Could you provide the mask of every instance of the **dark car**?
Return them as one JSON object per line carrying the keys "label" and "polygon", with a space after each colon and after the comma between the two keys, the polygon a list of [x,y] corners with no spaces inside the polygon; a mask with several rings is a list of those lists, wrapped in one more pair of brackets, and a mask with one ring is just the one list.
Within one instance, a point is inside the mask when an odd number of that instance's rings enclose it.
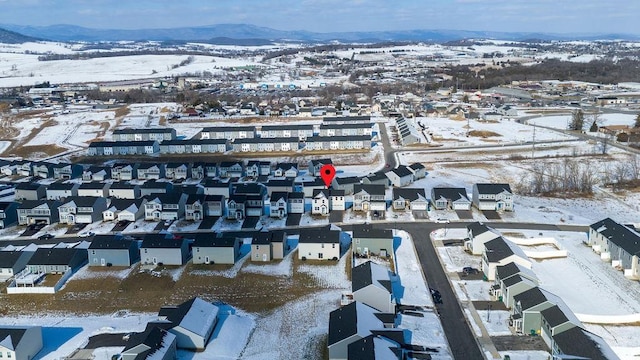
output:
{"label": "dark car", "polygon": [[465,275],[479,274],[479,270],[477,268],[471,267],[465,267],[462,269],[462,273]]}
{"label": "dark car", "polygon": [[441,295],[439,291],[432,288],[429,288],[431,294],[434,302],[436,304],[441,304],[443,303]]}
{"label": "dark car", "polygon": [[55,236],[51,234],[47,233],[44,234],[39,236],[38,239],[41,240],[48,240],[54,238]]}

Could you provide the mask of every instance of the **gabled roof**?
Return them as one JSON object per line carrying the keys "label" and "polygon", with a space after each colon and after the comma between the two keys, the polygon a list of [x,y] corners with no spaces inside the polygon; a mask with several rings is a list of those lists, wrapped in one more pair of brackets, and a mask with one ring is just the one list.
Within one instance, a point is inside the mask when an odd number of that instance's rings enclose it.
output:
{"label": "gabled roof", "polygon": [[210,234],[199,233],[201,234],[196,234],[193,244],[193,247],[205,247],[209,248],[214,247],[234,247],[238,240],[235,236],[229,236],[215,237]]}
{"label": "gabled roof", "polygon": [[264,185],[268,187],[293,187],[294,183],[294,178],[287,178],[283,179],[271,179],[265,184]]}
{"label": "gabled roof", "polygon": [[89,183],[84,183],[80,184],[79,189],[80,190],[101,190],[105,188],[111,186],[107,184],[99,182],[87,182]]}
{"label": "gabled roof", "polygon": [[163,234],[152,234],[145,236],[142,242],[141,248],[167,248],[180,249],[186,240],[182,239],[178,239],[168,238]]}
{"label": "gabled roof", "polygon": [[413,170],[415,171],[423,169],[427,169],[426,168],[422,163],[413,163],[408,166],[408,167]]}
{"label": "gabled roof", "polygon": [[578,356],[592,360],[615,360],[619,359],[606,342],[600,337],[579,327],[574,327],[553,336],[553,340],[562,353],[566,355]]}
{"label": "gabled roof", "polygon": [[172,342],[175,337],[176,336],[156,326],[149,326],[144,332],[132,334],[130,338],[127,342],[123,352],[124,352],[143,344],[145,345],[150,349],[143,352],[135,358],[137,359],[147,359],[147,356],[163,348],[163,341]]}
{"label": "gabled roof", "polygon": [[[393,234],[392,230],[375,228],[370,224],[354,224],[352,230],[353,228],[353,238],[376,238],[387,239],[391,240],[393,238]],[[390,251],[393,249],[388,249],[386,250]]]}
{"label": "gabled roof", "polygon": [[497,262],[510,256],[515,255],[528,260],[528,257],[520,247],[512,242],[501,237],[498,237],[489,241],[484,244],[485,248],[485,253],[487,258],[489,262]]}
{"label": "gabled roof", "polygon": [[[571,322],[577,326],[582,325],[579,321],[571,311],[565,312],[559,306],[555,305],[551,307],[541,311],[541,315],[547,322],[551,327],[554,327],[563,324],[567,322]],[[577,323],[573,321],[578,321]]]}
{"label": "gabled roof", "polygon": [[475,185],[479,194],[499,194],[505,191],[509,193],[512,193],[511,189],[509,184],[503,183],[479,183]]}
{"label": "gabled roof", "polygon": [[514,296],[514,302],[516,303],[520,302],[522,311],[524,311],[545,302],[549,302],[555,305],[563,302],[559,297],[554,294],[547,291],[539,287],[535,287]]}
{"label": "gabled roof", "polygon": [[0,269],[11,268],[15,265],[19,258],[25,254],[24,252],[20,251],[0,251]]}
{"label": "gabled roof", "polygon": [[391,278],[388,269],[384,266],[368,261],[352,268],[352,293],[368,286],[372,285],[385,290],[392,295]]}
{"label": "gabled roof", "polygon": [[606,218],[589,226],[591,228],[616,245],[631,255],[640,255],[640,233],[639,233],[629,226],[620,224],[610,218]]}
{"label": "gabled roof", "polygon": [[388,181],[388,178],[383,171],[377,171],[379,172],[372,173],[366,176],[365,178],[369,180],[371,182],[379,181],[380,180],[384,180]]}
{"label": "gabled roof", "polygon": [[374,195],[383,196],[385,195],[385,186],[380,184],[358,184],[354,185],[354,195],[363,191],[370,195]]}
{"label": "gabled roof", "polygon": [[316,166],[320,165],[320,166],[329,164],[333,164],[331,159],[329,158],[326,158],[322,159],[316,159],[310,160],[310,165],[315,167]]}
{"label": "gabled roof", "polygon": [[196,297],[174,307],[163,307],[160,311],[161,314],[166,316],[169,321],[176,327],[180,327],[189,331],[199,336],[205,337],[217,321],[219,308],[211,303]]}
{"label": "gabled roof", "polygon": [[338,197],[346,195],[344,190],[328,189],[314,189],[312,195],[313,198],[315,198],[321,194],[325,196],[326,198],[333,197]]}
{"label": "gabled roof", "polygon": [[392,192],[393,200],[397,200],[401,198],[410,201],[415,201],[421,198],[426,200],[426,194],[425,189],[421,188],[399,188],[393,187]]}
{"label": "gabled roof", "polygon": [[84,252],[86,258],[86,250],[81,249],[69,248],[38,248],[34,253],[30,260],[28,261],[28,265],[70,265],[74,257],[76,257],[79,252]]}
{"label": "gabled roof", "polygon": [[79,184],[75,183],[69,183],[55,182],[48,185],[47,190],[58,191],[67,191],[79,186]]}
{"label": "gabled roof", "polygon": [[116,250],[130,249],[133,243],[133,240],[121,239],[115,239],[115,237],[111,235],[103,235],[101,236],[94,236],[89,247],[90,250],[100,249],[105,250],[107,249]]}
{"label": "gabled roof", "polygon": [[348,360],[398,360],[402,359],[401,355],[402,351],[399,344],[383,336],[375,335],[370,335],[348,345]]}
{"label": "gabled roof", "polygon": [[469,201],[467,194],[466,189],[462,188],[454,188],[434,187],[432,191],[433,195],[433,202],[441,198],[444,198],[453,202],[460,200],[464,200]]}
{"label": "gabled roof", "polygon": [[499,279],[503,280],[507,279],[516,275],[524,275],[528,278],[537,280],[537,277],[533,271],[521,265],[514,262],[511,262],[505,265],[496,267],[496,274]]}
{"label": "gabled roof", "polygon": [[370,335],[372,330],[379,330],[384,328],[383,323],[376,316],[376,310],[360,302],[353,302],[348,305],[333,311],[330,314],[329,324],[328,345],[330,346],[338,342],[354,335],[358,335],[364,337]]}
{"label": "gabled roof", "polygon": [[275,170],[281,170],[286,171],[292,169],[298,170],[299,169],[299,165],[296,163],[279,163],[275,165]]}
{"label": "gabled roof", "polygon": [[351,176],[353,177],[337,177],[333,180],[339,185],[355,184],[359,184],[361,180],[360,178],[356,176]]}
{"label": "gabled roof", "polygon": [[288,200],[289,194],[288,192],[283,192],[277,191],[279,192],[272,192],[270,199],[271,202],[275,202],[281,199],[282,199],[286,202]]}
{"label": "gabled roof", "polygon": [[323,227],[317,228],[304,228],[300,230],[299,239],[299,243],[332,243],[339,244],[341,231],[337,230],[331,230],[331,224]]}
{"label": "gabled roof", "polygon": [[99,197],[82,196],[69,196],[71,197],[67,197],[61,202],[61,206],[70,205],[74,205],[77,207],[93,207],[97,201],[98,201]]}
{"label": "gabled roof", "polygon": [[409,170],[409,168],[403,165],[401,165],[396,168],[389,171],[387,173],[391,172],[395,173],[398,177],[403,178],[401,177],[412,176],[413,174],[413,172]]}
{"label": "gabled roof", "polygon": [[0,327],[0,345],[10,350],[15,351],[24,335],[28,329],[24,327]]}

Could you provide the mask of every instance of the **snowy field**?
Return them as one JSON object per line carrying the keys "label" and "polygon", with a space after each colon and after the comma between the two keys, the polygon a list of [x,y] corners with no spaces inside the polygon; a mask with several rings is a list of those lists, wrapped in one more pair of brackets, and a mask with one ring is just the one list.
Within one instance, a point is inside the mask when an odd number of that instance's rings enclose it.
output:
{"label": "snowy field", "polygon": [[[514,120],[491,121],[471,120],[453,120],[448,118],[436,117],[419,117],[414,120],[423,124],[426,128],[426,132],[430,133],[432,141],[429,145],[448,147],[470,146],[498,144],[519,143],[533,141],[534,127],[532,126],[518,123]],[[560,141],[573,139],[574,137],[550,130],[535,128],[535,141]],[[479,133],[474,136],[474,131]]]}
{"label": "snowy field", "polygon": [[[625,125],[633,127],[636,115],[632,114],[614,113],[603,113],[599,115],[598,124],[600,126]],[[527,121],[528,123],[547,127],[555,128],[564,130],[568,128],[568,125],[571,121],[572,117],[571,113],[566,115],[545,116]],[[584,121],[584,130],[588,130],[593,122],[592,116],[587,114]]]}

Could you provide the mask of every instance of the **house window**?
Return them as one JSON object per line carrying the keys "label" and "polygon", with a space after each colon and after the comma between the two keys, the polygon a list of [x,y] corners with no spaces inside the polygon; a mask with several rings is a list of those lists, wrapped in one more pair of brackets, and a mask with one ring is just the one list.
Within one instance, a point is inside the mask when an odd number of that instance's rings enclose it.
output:
{"label": "house window", "polygon": [[324,248],[324,244],[321,244],[321,248]]}
{"label": "house window", "polygon": [[96,251],[94,250],[92,250],[92,255],[96,255]]}
{"label": "house window", "polygon": [[147,253],[148,251],[149,250],[145,248],[144,251],[144,253]]}
{"label": "house window", "polygon": [[259,250],[259,245],[256,245],[256,250]]}
{"label": "house window", "polygon": [[335,249],[335,244],[332,244],[332,248]]}

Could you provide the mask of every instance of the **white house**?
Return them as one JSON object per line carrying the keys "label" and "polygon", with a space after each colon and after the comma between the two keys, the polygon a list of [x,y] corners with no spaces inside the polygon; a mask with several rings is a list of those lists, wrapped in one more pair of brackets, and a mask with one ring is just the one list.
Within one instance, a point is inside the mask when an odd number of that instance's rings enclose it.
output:
{"label": "white house", "polygon": [[270,197],[270,217],[277,218],[281,219],[287,216],[288,206],[288,198],[289,192],[273,192]]}
{"label": "white house", "polygon": [[402,187],[406,186],[410,184],[414,181],[414,173],[406,166],[401,165],[396,168],[389,171],[385,172],[386,177],[388,177],[392,185],[396,187]]}
{"label": "white house", "polygon": [[490,281],[494,281],[495,279],[497,266],[505,265],[511,262],[514,262],[526,268],[531,269],[532,264],[529,258],[519,246],[512,242],[501,237],[499,237],[484,244],[485,248],[482,259],[482,270],[486,278]]}
{"label": "white house", "polygon": [[305,228],[300,230],[298,249],[298,258],[302,260],[338,260],[340,257],[340,242],[341,232],[338,227],[335,229],[330,225],[320,228]]}
{"label": "white house", "polygon": [[509,184],[478,183],[480,184],[474,184],[472,194],[473,205],[477,207],[480,210],[509,211],[513,211],[514,208],[513,203],[513,194],[510,188]]}
{"label": "white house", "polygon": [[338,210],[345,210],[345,194],[343,190],[323,189],[315,189],[313,193],[311,213],[315,215],[326,215],[328,216],[331,211]]}
{"label": "white house", "polygon": [[465,244],[465,248],[469,251],[474,255],[480,255],[485,251],[484,244],[487,242],[501,236],[500,232],[484,224],[479,222],[475,222],[467,226],[467,236],[469,240]]}

